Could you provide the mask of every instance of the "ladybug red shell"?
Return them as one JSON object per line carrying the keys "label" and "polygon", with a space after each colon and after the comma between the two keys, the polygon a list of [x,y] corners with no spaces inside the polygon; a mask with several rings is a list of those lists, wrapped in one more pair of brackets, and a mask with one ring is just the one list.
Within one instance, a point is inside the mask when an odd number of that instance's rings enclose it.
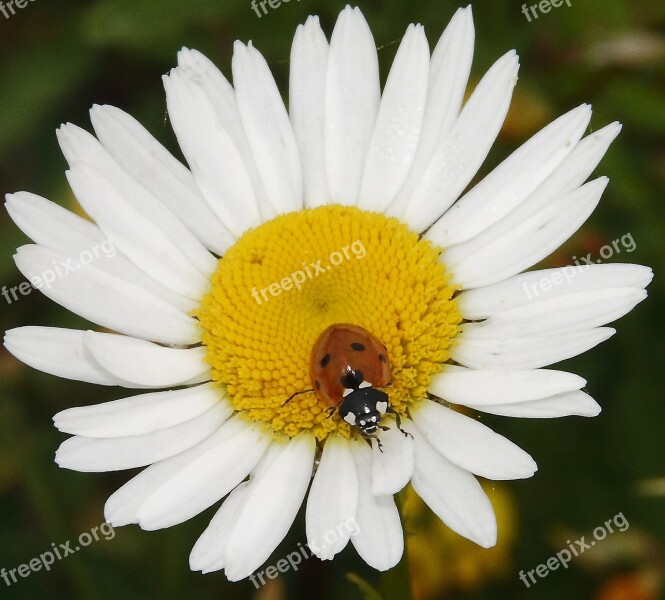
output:
{"label": "ladybug red shell", "polygon": [[319,337],[313,347],[310,362],[310,375],[317,397],[330,407],[339,405],[342,401],[345,389],[354,389],[364,381],[375,387],[382,387],[389,383],[391,376],[391,367],[385,346],[372,334],[360,326],[343,323],[329,326]]}
{"label": "ladybug red shell", "polygon": [[339,413],[343,420],[354,426],[365,436],[376,432],[383,414],[390,412],[388,395],[379,389],[388,385],[391,379],[391,367],[386,348],[373,334],[361,327],[353,324],[342,323],[329,326],[319,337],[313,347],[310,362],[310,375],[314,390],[318,398],[330,408],[339,407]]}

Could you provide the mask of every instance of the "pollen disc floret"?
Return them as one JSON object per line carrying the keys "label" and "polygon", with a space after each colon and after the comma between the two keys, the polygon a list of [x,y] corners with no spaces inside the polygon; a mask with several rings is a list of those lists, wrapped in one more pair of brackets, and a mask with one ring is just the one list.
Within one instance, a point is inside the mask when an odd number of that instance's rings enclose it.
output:
{"label": "pollen disc floret", "polygon": [[432,375],[440,371],[462,318],[452,297],[455,290],[439,258],[441,251],[393,218],[349,207],[332,205],[285,214],[248,232],[223,256],[213,277],[211,290],[204,298],[197,314],[204,328],[203,339],[214,380],[225,386],[234,408],[253,420],[269,423],[274,431],[292,436],[309,429],[321,440],[333,431],[348,435],[351,428],[337,418],[328,418],[325,409],[312,392],[294,397],[287,405],[281,406],[294,392],[310,389],[309,360],[312,347],[321,332],[334,323],[355,323],[372,332],[386,345],[393,368],[393,385],[388,390],[392,407],[403,415],[410,404],[424,397]]}

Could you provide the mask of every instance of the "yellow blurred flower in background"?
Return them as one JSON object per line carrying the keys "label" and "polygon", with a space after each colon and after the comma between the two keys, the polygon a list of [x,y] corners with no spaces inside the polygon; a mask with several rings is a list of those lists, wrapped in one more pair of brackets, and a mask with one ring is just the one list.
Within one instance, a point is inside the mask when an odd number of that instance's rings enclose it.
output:
{"label": "yellow blurred flower in background", "polygon": [[403,507],[409,563],[414,600],[426,600],[439,597],[444,593],[456,590],[466,591],[476,589],[492,581],[508,577],[513,570],[512,552],[517,538],[517,512],[514,499],[503,485],[491,482],[482,482],[482,486],[492,503],[496,515],[499,533],[496,546],[486,549],[456,534],[440,521],[409,486]]}

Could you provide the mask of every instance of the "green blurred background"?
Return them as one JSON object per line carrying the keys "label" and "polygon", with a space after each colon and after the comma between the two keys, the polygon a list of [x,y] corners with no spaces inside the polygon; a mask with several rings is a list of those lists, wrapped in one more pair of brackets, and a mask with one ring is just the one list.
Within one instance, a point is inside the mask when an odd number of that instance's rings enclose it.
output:
{"label": "green blurred background", "polygon": [[[486,0],[474,3],[476,43],[472,83],[504,52],[515,47],[521,57],[520,79],[504,129],[481,174],[557,115],[585,101],[594,104],[593,130],[618,119],[625,127],[598,170],[612,179],[596,214],[546,265],[563,265],[629,233],[636,244],[634,251],[617,253],[609,260],[651,265],[657,273],[648,300],[619,322],[617,335],[595,350],[559,366],[588,378],[588,391],[604,408],[596,419],[522,420],[483,416],[483,421],[530,451],[541,468],[532,480],[486,485],[499,517],[499,545],[488,552],[447,532],[412,498],[408,504],[408,542],[416,599],[437,598],[590,598],[601,600],[665,598],[665,407],[663,392],[662,266],[663,262],[665,150],[665,3],[651,0],[574,0],[528,22],[518,1]],[[250,39],[267,56],[282,90],[287,90],[289,45],[296,26],[310,14],[318,14],[328,35],[344,2],[340,0],[292,0],[258,18],[247,0],[32,0],[8,19],[0,13],[0,192],[29,190],[74,209],[54,131],[60,123],[70,121],[90,129],[87,111],[93,103],[117,105],[135,116],[177,154],[176,143],[167,120],[160,76],[175,64],[175,54],[182,45],[203,50],[230,77],[232,41]],[[104,500],[131,475],[127,473],[83,474],[58,469],[53,460],[54,451],[65,437],[52,427],[51,416],[62,409],[120,397],[121,392],[46,376],[23,366],[0,348],[0,567],[12,569],[102,523]],[[262,598],[372,598],[348,574],[389,593],[389,582],[364,565],[350,545],[333,563],[311,559],[257,591],[249,582],[229,584],[221,573],[204,576],[189,572],[187,555],[214,512],[213,508],[188,523],[164,531],[143,532],[134,526],[118,529],[114,540],[99,542],[9,587],[0,579],[0,598]],[[374,33],[384,76],[407,24],[424,23],[432,46],[459,4],[445,0],[359,0]],[[531,570],[573,540],[592,531],[619,512],[631,523],[626,533],[616,533],[528,589],[518,580],[519,569]],[[28,324],[85,327],[85,323],[35,292],[9,305],[0,297],[1,330]],[[15,286],[23,281],[11,258],[15,248],[27,241],[2,210],[0,214],[0,285]],[[305,538],[302,516],[268,564],[294,550]]]}

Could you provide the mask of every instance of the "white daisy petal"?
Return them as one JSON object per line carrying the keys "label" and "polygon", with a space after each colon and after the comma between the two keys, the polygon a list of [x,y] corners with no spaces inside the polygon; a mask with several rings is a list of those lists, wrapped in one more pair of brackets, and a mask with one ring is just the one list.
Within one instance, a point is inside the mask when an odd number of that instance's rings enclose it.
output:
{"label": "white daisy petal", "polygon": [[171,427],[139,435],[109,438],[92,438],[75,436],[62,443],[56,453],[55,461],[60,467],[85,472],[98,472],[122,470],[145,466],[178,454],[194,446],[211,435],[228,417],[231,411],[226,403],[218,403],[207,411],[190,420]]}
{"label": "white daisy petal", "polygon": [[467,337],[504,337],[509,338],[559,334],[597,327],[611,322],[625,315],[648,295],[645,290],[628,287],[617,287],[600,290],[574,293],[548,299],[533,301],[528,305],[499,312],[481,323],[473,323],[463,326]]}
{"label": "white daisy petal", "polygon": [[[252,473],[249,480],[241,484],[232,491],[197,542],[190,557],[192,568],[206,573],[227,569],[226,575],[228,579],[236,581],[234,573],[238,571],[238,562],[255,564],[251,569],[240,567],[248,573],[237,578],[246,577],[269,556],[279,542],[269,536],[263,558],[259,560],[254,555],[257,547],[266,544],[265,528],[270,530],[276,521],[278,529],[282,527],[282,519],[288,520],[287,530],[304,499],[311,475],[315,446],[314,438],[308,434],[301,434],[293,446],[287,449],[287,444],[280,441],[271,444],[266,453]],[[287,511],[275,498],[276,490],[288,497],[291,491],[297,492],[285,500]],[[269,522],[257,528],[257,515]],[[290,482],[295,477],[294,489],[282,484],[285,480]],[[246,534],[256,529],[259,541]],[[273,467],[280,473],[274,472]]]}
{"label": "white daisy petal", "polygon": [[89,354],[84,347],[83,338],[85,332],[76,330],[48,327],[27,326],[9,330],[5,333],[4,344],[6,349],[13,355],[24,363],[43,372],[67,379],[103,385],[118,385],[128,387],[133,387],[129,383],[119,379],[101,367]]}
{"label": "white daisy petal", "polygon": [[562,371],[540,369],[503,371],[486,369],[478,370],[451,365],[444,365],[443,370],[432,378],[428,391],[450,403],[480,407],[526,402],[581,389],[586,385],[586,380],[575,374]]}
{"label": "white daisy petal", "polygon": [[298,26],[294,39],[291,52],[289,87],[289,109],[291,122],[298,145],[302,164],[304,203],[306,207],[314,207],[330,203],[330,195],[327,179],[324,143],[324,112],[329,44],[320,26],[318,17],[310,16],[304,25]]}
{"label": "white daisy petal", "polygon": [[[19,248],[13,259],[24,276],[33,282],[46,296],[71,311],[97,324],[124,334],[167,344],[183,345],[194,344],[200,341],[201,333],[198,322],[158,297],[133,284],[88,265],[83,266],[58,278],[53,275],[53,263],[63,264],[72,260],[60,253],[35,245],[27,245]],[[45,284],[48,275],[49,282]]]}
{"label": "white daisy petal", "polygon": [[429,50],[424,28],[420,25],[410,25],[399,47],[389,74],[381,99],[374,130],[369,146],[367,159],[365,165],[358,204],[361,209],[383,212],[400,190],[412,165],[420,137],[428,86]]}
{"label": "white daisy petal", "polygon": [[179,461],[175,470],[143,503],[137,513],[140,526],[144,529],[153,530],[175,525],[190,519],[209,507],[231,491],[235,487],[251,472],[263,455],[271,440],[270,434],[261,431],[256,424],[245,421],[237,415],[201,444],[191,450],[184,465]]}
{"label": "white daisy petal", "polygon": [[200,190],[215,213],[227,229],[236,237],[240,237],[245,230],[260,224],[261,219],[256,195],[248,169],[231,135],[220,121],[215,108],[203,90],[189,80],[188,75],[177,68],[163,78],[169,115],[180,146]]}
{"label": "white daisy petal", "polygon": [[333,435],[327,438],[319,465],[310,490],[306,507],[306,523],[307,543],[312,552],[322,560],[329,560],[346,546],[350,537],[350,530],[343,525],[355,517],[358,504],[358,481],[356,468],[351,452],[349,440]]}
{"label": "white daisy petal", "polygon": [[112,438],[141,435],[179,425],[200,415],[219,403],[225,405],[228,417],[232,413],[232,409],[219,389],[210,384],[171,391],[153,392],[91,406],[73,408],[62,411],[54,416],[54,425],[62,432],[89,438]]}
{"label": "white daisy petal", "polygon": [[214,109],[219,121],[233,140],[246,163],[252,157],[245,133],[240,120],[240,114],[234,89],[223,73],[204,55],[196,50],[182,48],[177,55],[178,67],[177,72],[185,78],[189,84],[200,88],[205,94]]}
{"label": "white daisy petal", "polygon": [[325,92],[325,147],[328,183],[333,203],[357,205],[366,156],[373,131],[380,100],[380,89],[377,50],[371,32],[360,10],[347,6],[339,15],[331,38]]}
{"label": "white daisy petal", "polygon": [[447,249],[441,257],[453,275],[454,280],[466,289],[490,285],[512,276],[532,266],[547,256],[561,245],[586,221],[597,205],[608,182],[607,178],[601,177],[584,185],[534,214],[529,214],[529,206],[522,205],[495,224],[471,240]]}
{"label": "white daisy petal", "polygon": [[449,133],[459,115],[471,70],[474,48],[475,33],[471,5],[458,9],[441,36],[432,54],[429,75],[429,80],[422,132],[417,153],[417,158],[424,158],[429,162],[439,142]]}
{"label": "white daisy petal", "polygon": [[515,151],[453,206],[432,228],[428,235],[430,239],[435,239],[437,244],[447,247],[467,241],[488,228],[522,203],[561,163],[581,138],[591,118],[591,108],[587,105],[582,105],[555,120]]}
{"label": "white daisy petal", "polygon": [[236,40],[232,62],[234,83],[242,123],[269,201],[278,214],[300,209],[303,205],[302,192],[302,174],[298,149],[286,109],[269,67],[261,54],[251,43],[247,46]]}
{"label": "white daisy petal", "polygon": [[147,341],[120,335],[87,331],[84,337],[84,344],[92,356],[103,368],[116,377],[143,387],[167,387],[207,381],[211,379],[210,368],[205,359],[207,349],[203,346],[186,349],[164,347]]}
{"label": "white daisy petal", "polygon": [[557,198],[574,190],[585,182],[595,169],[606,152],[610,144],[616,137],[621,129],[621,125],[615,122],[591,134],[579,141],[568,155],[544,181],[535,190],[525,201],[541,207],[545,206]]}
{"label": "white daisy petal", "polygon": [[464,415],[429,400],[424,400],[410,410],[411,417],[426,440],[443,456],[460,467],[480,476],[495,480],[518,479],[531,477],[537,469],[536,464],[528,454],[504,437],[496,433],[484,425]]}
{"label": "white daisy petal", "polygon": [[302,433],[275,450],[278,444],[274,442],[271,451],[277,453],[268,466],[261,468],[251,477],[245,501],[225,548],[225,574],[230,581],[237,581],[248,576],[266,560],[286,535],[296,516],[304,498],[310,480],[316,444],[313,436],[308,433]]}
{"label": "white daisy petal", "polygon": [[412,166],[400,195],[403,201],[411,197],[415,188],[421,180],[424,172],[440,144],[449,133],[459,115],[471,68],[475,35],[471,7],[458,9],[441,36],[434,50],[429,69],[429,77],[426,102],[420,138]]}
{"label": "white daisy petal", "polygon": [[614,328],[603,327],[588,330],[550,336],[515,338],[482,338],[467,336],[463,331],[456,339],[456,343],[451,352],[451,356],[456,362],[473,369],[504,369],[508,370],[540,368],[580,354],[594,347],[612,336],[615,332]]}
{"label": "white daisy petal", "polygon": [[198,51],[184,48],[178,54],[178,72],[185,76],[190,84],[199,87],[207,97],[214,110],[219,122],[232,139],[252,182],[262,222],[272,219],[277,214],[266,198],[266,194],[243,127],[235,91],[229,82],[219,69],[208,59]]}
{"label": "white daisy petal", "polygon": [[[190,556],[190,564],[194,570],[199,570],[205,573],[217,571],[226,568],[228,555],[226,551],[230,537],[237,529],[238,520],[245,510],[246,502],[256,494],[253,490],[252,481],[267,474],[272,464],[282,453],[284,445],[283,440],[273,440],[264,455],[250,474],[249,478],[234,489],[227,497],[204,532],[196,543]],[[305,471],[308,475],[307,480],[311,478],[313,455],[312,460]],[[268,496],[272,497],[273,489]]]}
{"label": "white daisy petal", "polygon": [[221,255],[234,243],[234,238],[213,212],[201,194],[190,171],[174,157],[137,121],[133,117],[116,107],[95,105],[90,111],[91,119],[96,135],[106,149],[119,165],[139,183],[154,195],[186,225],[209,250]]}
{"label": "white daisy petal", "polygon": [[507,113],[513,89],[517,80],[518,58],[514,51],[510,51],[496,62],[480,81],[464,107],[450,132],[439,140],[436,149],[413,190],[406,187],[402,190],[388,212],[406,222],[413,231],[422,231],[432,224],[451,206],[471,180],[486,157],[499,131]]}
{"label": "white daisy petal", "polygon": [[90,249],[95,244],[100,244],[107,239],[95,224],[42,197],[28,192],[19,192],[6,195],[6,208],[13,221],[27,236],[37,243],[63,252],[80,251],[84,249]]}
{"label": "white daisy petal", "polygon": [[477,320],[489,317],[497,313],[529,305],[534,299],[543,300],[555,298],[574,293],[600,291],[620,286],[641,289],[647,286],[653,278],[653,272],[649,267],[627,264],[587,264],[576,266],[571,265],[564,267],[526,272],[492,285],[462,292],[456,298],[456,303],[464,318],[471,320]]}
{"label": "white daisy petal", "polygon": [[[117,234],[117,220],[135,218],[142,226],[146,221],[159,234],[178,241],[177,251],[179,255],[178,260],[188,264],[192,272],[191,277],[208,277],[214,272],[217,262],[180,219],[164,206],[162,202],[121,168],[97,139],[86,131],[72,124],[65,124],[56,131],[60,146],[71,168],[80,163],[87,165],[113,188],[120,199],[112,203],[103,193],[101,201],[90,195],[84,194],[82,198],[78,198],[88,213],[108,236],[115,240],[107,229]],[[106,202],[113,204],[105,210],[100,205]],[[118,239],[118,246],[124,253],[124,248]],[[132,261],[133,256],[125,252]]]}
{"label": "white daisy petal", "polygon": [[175,232],[167,232],[158,228],[149,217],[142,214],[135,208],[134,197],[123,197],[107,178],[84,163],[74,163],[66,174],[72,190],[83,207],[96,221],[115,246],[142,270],[168,288],[187,297],[198,300],[209,290],[210,283],[179,250],[179,239]]}
{"label": "white daisy petal", "polygon": [[54,203],[37,195],[26,192],[6,195],[6,207],[11,217],[21,230],[37,244],[68,255],[73,260],[80,260],[89,256],[95,267],[133,283],[169,302],[184,312],[189,312],[198,305],[195,301],[166,288],[142,271],[120,253],[98,226]]}
{"label": "white daisy petal", "polygon": [[210,439],[214,443],[217,439],[211,435],[210,437],[191,449],[180,454],[159,462],[152,464],[130,480],[109,497],[106,503],[104,511],[105,519],[115,527],[139,522],[138,511],[146,499],[150,496],[165,482],[176,474],[189,463],[193,454],[198,454],[204,449],[210,447]]}
{"label": "white daisy petal", "polygon": [[[395,494],[404,488],[410,480],[414,468],[413,447],[413,438],[403,435],[396,426],[391,425],[389,429],[378,434],[382,445],[381,451],[376,443],[372,445],[372,493],[377,496]],[[409,433],[409,422],[402,422],[403,429]]]}
{"label": "white daisy petal", "polygon": [[601,408],[593,398],[581,391],[571,391],[544,398],[514,404],[476,405],[467,405],[476,410],[497,415],[527,418],[553,418],[573,415],[589,417],[597,416],[601,412]]}
{"label": "white daisy petal", "polygon": [[392,495],[374,495],[372,488],[372,452],[363,440],[352,444],[352,452],[358,472],[358,506],[355,520],[352,524],[351,540],[360,557],[370,566],[380,571],[385,571],[395,566],[402,556],[404,548],[404,538],[399,514]]}
{"label": "white daisy petal", "polygon": [[418,429],[414,426],[415,456],[415,467],[412,482],[414,490],[441,520],[454,531],[485,548],[495,546],[497,537],[497,525],[492,505],[478,482],[473,475],[450,462],[433,448]]}
{"label": "white daisy petal", "polygon": [[217,571],[225,568],[225,560],[227,543],[230,535],[234,529],[245,504],[249,491],[249,482],[244,482],[237,486],[228,496],[192,549],[189,561],[191,570],[206,573]]}
{"label": "white daisy petal", "polygon": [[[619,132],[620,126],[614,123],[580,141],[550,175],[525,198],[524,188],[520,191],[515,187],[527,182],[531,187],[531,179],[525,178],[524,173],[536,173],[534,169],[515,166],[521,159],[513,162],[513,154],[495,172],[499,181],[503,178],[506,182],[503,187],[509,192],[494,193],[490,190],[484,190],[483,184],[492,180],[490,175],[464,198],[468,199],[477,198],[468,206],[479,205],[478,215],[488,205],[480,198],[495,197],[506,200],[495,205],[494,201],[484,217],[495,224],[466,242],[452,247],[447,255],[447,261],[451,266],[459,260],[463,260],[481,248],[487,249],[489,244],[538,214],[545,215],[554,203],[586,194],[602,193],[602,179],[579,188],[597,165],[611,142]],[[559,119],[535,136],[517,152],[525,150],[550,128],[549,138],[556,140],[556,135],[564,134],[573,127],[577,127],[575,138],[586,122],[589,113],[583,105]],[[443,238],[437,228],[448,219],[448,214],[427,233],[439,243],[457,243],[463,225],[455,223],[447,231],[455,231],[453,240],[447,232]],[[521,204],[510,214],[502,218],[499,217],[521,200]],[[470,225],[476,232],[477,224],[484,219],[477,219]],[[522,263],[529,266],[535,263],[534,257]],[[537,154],[541,149],[535,148],[526,155]],[[474,195],[478,189],[485,193]],[[546,254],[541,248],[539,256]],[[507,166],[502,176],[501,168]],[[550,143],[550,149],[558,149]],[[517,171],[522,172],[521,180]],[[546,238],[546,243],[553,243]],[[449,214],[456,210],[455,206]]]}

